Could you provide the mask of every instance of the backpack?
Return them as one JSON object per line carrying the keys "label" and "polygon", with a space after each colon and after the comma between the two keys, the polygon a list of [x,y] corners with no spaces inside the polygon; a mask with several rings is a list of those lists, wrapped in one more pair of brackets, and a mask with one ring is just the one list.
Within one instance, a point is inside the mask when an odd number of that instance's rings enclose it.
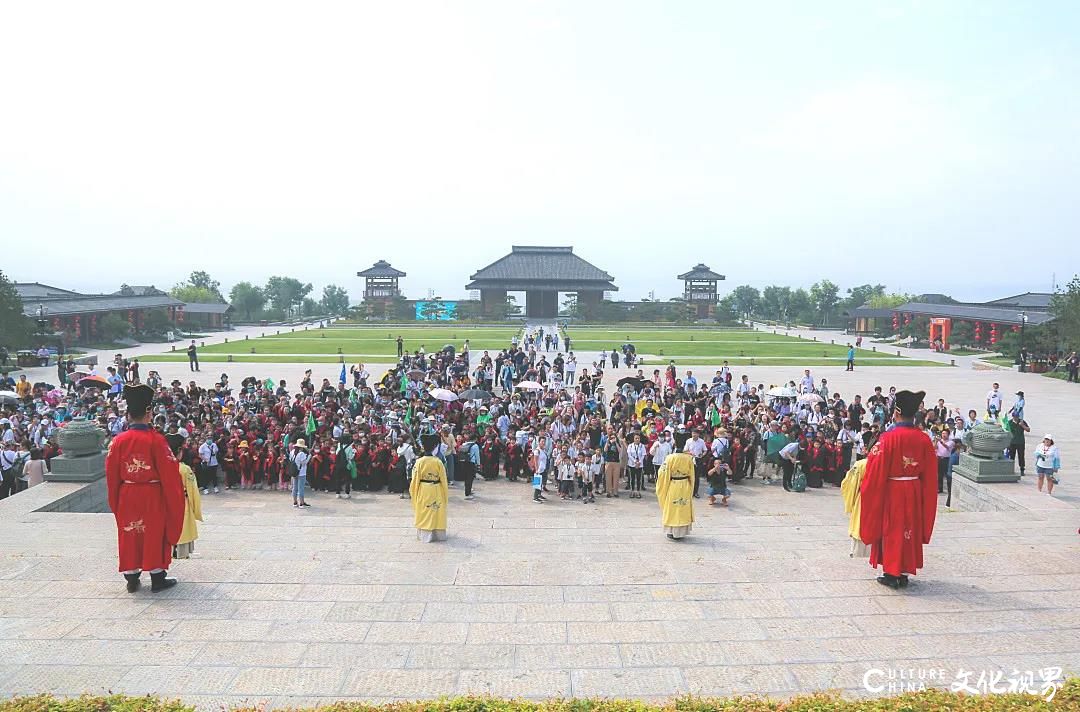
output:
{"label": "backpack", "polygon": [[286,458],[285,469],[286,478],[294,478],[298,476],[299,472],[299,468],[295,461],[295,452],[294,454]]}
{"label": "backpack", "polygon": [[804,492],[807,485],[807,481],[805,473],[802,472],[801,467],[798,467],[792,476],[791,483],[791,488],[793,492]]}

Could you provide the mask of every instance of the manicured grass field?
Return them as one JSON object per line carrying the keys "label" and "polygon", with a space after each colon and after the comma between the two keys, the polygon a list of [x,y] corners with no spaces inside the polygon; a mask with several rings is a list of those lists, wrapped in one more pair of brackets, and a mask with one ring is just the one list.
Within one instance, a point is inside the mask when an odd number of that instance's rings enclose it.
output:
{"label": "manicured grass field", "polygon": [[[200,359],[206,362],[226,362],[231,355],[235,362],[270,363],[336,363],[343,357],[347,361],[393,362],[396,357],[396,337],[401,334],[407,352],[423,347],[428,354],[450,343],[459,351],[467,338],[474,355],[486,350],[494,353],[506,347],[520,331],[511,327],[480,327],[473,325],[434,326],[317,328],[282,331],[267,329],[266,336],[210,345],[199,349]],[[644,365],[666,364],[671,358],[684,365],[713,365],[726,360],[735,365],[796,365],[840,365],[846,361],[847,347],[845,343],[828,343],[745,329],[723,329],[584,327],[571,326],[569,330],[573,350],[582,364],[591,363],[601,353],[631,342],[644,359]],[[866,349],[857,350],[857,365],[942,365],[935,362],[901,358],[882,345],[877,352]],[[146,362],[183,362],[187,357],[180,351],[140,359]]]}

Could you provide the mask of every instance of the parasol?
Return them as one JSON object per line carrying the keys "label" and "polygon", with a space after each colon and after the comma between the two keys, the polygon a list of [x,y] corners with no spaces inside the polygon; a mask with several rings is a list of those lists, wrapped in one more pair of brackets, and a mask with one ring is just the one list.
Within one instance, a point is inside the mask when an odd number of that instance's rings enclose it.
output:
{"label": "parasol", "polygon": [[417,380],[422,379],[426,376],[426,372],[418,369],[409,370],[406,375],[413,380]]}
{"label": "parasol", "polygon": [[522,381],[516,385],[516,388],[526,390],[542,390],[543,388],[542,384],[534,381]]}
{"label": "parasol", "polygon": [[448,389],[442,388],[435,388],[428,393],[436,400],[449,402],[458,400],[458,395]]}
{"label": "parasol", "polygon": [[791,398],[796,397],[797,394],[793,388],[781,386],[777,386],[771,388],[766,391],[766,395],[774,397],[782,397]]}
{"label": "parasol", "polygon": [[92,375],[83,378],[77,381],[77,385],[83,387],[89,387],[103,389],[108,389],[111,385],[107,379],[99,375]]}
{"label": "parasol", "polygon": [[804,393],[798,396],[798,402],[808,402],[813,403],[820,402],[824,402],[824,398],[819,395],[815,393]]}
{"label": "parasol", "polygon": [[0,405],[18,405],[21,401],[17,393],[10,391],[0,391]]}
{"label": "parasol", "polygon": [[470,388],[458,394],[458,397],[463,400],[477,400],[488,401],[493,400],[495,396],[491,393],[485,390],[477,388]]}
{"label": "parasol", "polygon": [[644,383],[644,379],[636,376],[628,376],[619,380],[616,385],[620,388],[628,384],[634,386],[635,390],[640,390]]}

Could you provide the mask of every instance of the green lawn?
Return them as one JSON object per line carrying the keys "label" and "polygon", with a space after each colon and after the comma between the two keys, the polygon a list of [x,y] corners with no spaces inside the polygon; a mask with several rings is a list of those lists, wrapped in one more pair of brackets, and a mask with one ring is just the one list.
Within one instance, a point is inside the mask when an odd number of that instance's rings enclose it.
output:
{"label": "green lawn", "polygon": [[[750,358],[732,358],[726,359],[731,366],[745,366],[749,365],[768,366],[841,366],[846,364],[846,358],[833,359],[825,358],[767,357],[755,357],[752,364]],[[870,365],[856,360],[856,368],[867,366],[912,366],[949,367],[948,364],[934,361],[919,360],[892,356],[886,356],[874,359]],[[719,365],[717,358],[688,358],[678,357],[674,359],[677,366],[708,366]],[[644,359],[643,366],[666,366],[671,359]]]}

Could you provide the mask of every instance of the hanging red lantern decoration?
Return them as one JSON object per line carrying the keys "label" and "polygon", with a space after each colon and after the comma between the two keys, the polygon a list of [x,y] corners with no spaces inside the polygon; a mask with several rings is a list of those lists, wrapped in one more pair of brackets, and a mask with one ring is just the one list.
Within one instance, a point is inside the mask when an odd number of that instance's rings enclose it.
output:
{"label": "hanging red lantern decoration", "polygon": [[895,331],[899,330],[899,314],[894,312],[892,319],[892,329]]}
{"label": "hanging red lantern decoration", "polygon": [[912,315],[909,313],[905,313],[904,316],[904,325],[906,326],[910,325],[912,319]]}
{"label": "hanging red lantern decoration", "polygon": [[61,322],[59,318],[55,317],[51,320],[53,332],[61,330]]}
{"label": "hanging red lantern decoration", "polygon": [[79,338],[81,335],[81,317],[75,316],[73,322],[74,330],[76,338]]}
{"label": "hanging red lantern decoration", "polygon": [[1012,326],[1012,330],[1014,333],[1018,333],[1020,330],[1020,326],[1018,325],[1014,325]]}
{"label": "hanging red lantern decoration", "polygon": [[981,326],[981,322],[976,321],[975,324],[974,333],[974,337],[976,342],[980,342],[982,339]]}
{"label": "hanging red lantern decoration", "polygon": [[992,323],[991,325],[990,340],[991,345],[996,344],[998,337],[998,332],[996,324]]}

